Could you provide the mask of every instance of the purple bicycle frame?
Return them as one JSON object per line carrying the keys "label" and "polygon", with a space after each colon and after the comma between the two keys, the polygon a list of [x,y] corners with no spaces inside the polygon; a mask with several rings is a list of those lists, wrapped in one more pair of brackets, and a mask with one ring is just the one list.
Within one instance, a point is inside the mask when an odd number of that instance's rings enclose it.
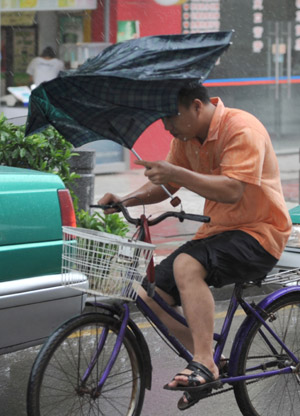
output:
{"label": "purple bicycle frame", "polygon": [[[115,362],[122,345],[126,330],[129,317],[129,309],[128,305],[124,302],[124,310],[122,322],[112,353],[109,359],[105,369],[98,383],[95,393],[96,394],[100,392]],[[109,330],[109,327],[102,330],[100,338],[98,342],[97,348],[91,361],[81,380],[83,386],[85,384],[90,375],[105,344]],[[106,305],[95,303],[95,305],[106,308]]]}
{"label": "purple bicycle frame", "polygon": [[[217,365],[218,364],[222,354],[230,329],[235,313],[239,305],[249,314],[249,313],[258,321],[260,321],[265,328],[276,341],[294,362],[299,363],[298,359],[288,348],[254,308],[244,300],[238,301],[234,289],[227,312],[220,334],[214,332],[214,340],[216,343],[214,354],[214,359]],[[192,355],[180,342],[178,339],[170,334],[167,328],[156,315],[140,297],[138,297],[136,303],[139,308],[153,323],[178,352],[179,356],[183,358],[188,362],[192,360]],[[250,375],[228,377],[220,379],[224,383],[230,383],[257,378],[268,377],[281,374],[291,373],[294,370],[290,367],[276,370],[262,372]],[[186,321],[183,316],[179,314],[172,308],[156,293],[153,298],[159,305],[163,309],[172,317],[184,325],[188,326]],[[271,350],[275,351],[270,340],[265,337],[266,342],[269,346]],[[230,368],[235,368],[236,362],[230,364]],[[231,360],[236,360],[238,357],[231,357]]]}
{"label": "purple bicycle frame", "polygon": [[[273,338],[294,362],[298,364],[298,359],[270,327],[258,311],[241,297],[241,287],[236,285],[232,295],[224,322],[220,334],[214,333],[214,340],[216,343],[214,353],[214,361],[218,366],[228,336],[235,313],[239,305],[243,308],[247,315],[252,317],[247,327],[247,321],[240,327],[247,332],[248,328],[256,321],[261,322],[264,327],[270,334],[270,339],[259,330],[264,340],[272,352],[277,352],[271,341]],[[238,331],[230,354],[229,371],[229,376],[221,379],[222,383],[233,383],[241,381],[289,373],[293,372],[294,368],[290,366],[281,369],[269,371],[264,371],[249,375],[236,376],[237,362],[239,355],[241,342],[242,338],[238,336],[240,331]],[[139,309],[154,325],[163,335],[178,353],[177,354],[188,362],[192,361],[192,355],[181,343],[178,339],[170,334],[168,329],[157,316],[142,299],[138,296],[136,300],[136,304]],[[100,391],[106,380],[120,350],[124,337],[129,318],[129,308],[125,301],[123,305],[124,309],[119,333],[109,361],[102,375],[97,388],[97,392]],[[183,325],[188,326],[186,320],[172,308],[155,292],[153,298],[161,308],[165,311],[172,317]],[[287,288],[281,289],[266,297],[258,306],[262,305],[261,309],[269,305],[279,297],[294,290],[300,291],[300,287],[297,288]],[[104,345],[107,334],[103,333],[99,340],[97,350],[82,380],[83,383],[87,380]],[[151,240],[147,221],[144,217],[143,224],[145,235],[145,242],[151,243]],[[110,311],[112,315],[118,314],[114,307],[99,303],[95,303],[97,306]],[[152,262],[148,270],[148,277],[154,277],[154,267]]]}
{"label": "purple bicycle frame", "polygon": [[[226,342],[235,313],[239,305],[256,320],[261,322],[262,324],[271,335],[270,339],[264,336],[266,342],[269,346],[271,350],[275,351],[271,341],[273,338],[284,349],[294,362],[299,363],[298,359],[286,346],[260,315],[252,306],[242,299],[238,301],[235,290],[234,290],[221,330],[220,334],[214,333],[214,339],[216,342],[214,357],[215,362],[218,364]],[[170,334],[167,328],[156,315],[140,297],[137,297],[136,303],[141,312],[147,317],[169,342],[178,353],[178,355],[188,362],[192,360],[192,354],[182,345],[178,339]],[[124,303],[124,311],[120,329],[117,339],[110,358],[98,384],[97,392],[100,391],[106,380],[114,363],[122,344],[126,329],[129,317],[129,310],[128,305]],[[221,379],[222,383],[231,383],[265,377],[270,377],[275,375],[291,373],[294,369],[290,366],[282,369],[267,371],[262,371],[251,375],[230,376],[230,368],[236,368],[236,363],[237,357],[232,353],[229,370],[229,377]],[[179,314],[172,308],[155,292],[154,300],[172,317],[187,327],[187,323],[183,316]],[[104,332],[99,340],[97,350],[82,380],[83,384],[87,380],[103,347],[107,334]],[[97,303],[98,307],[116,312],[113,307],[101,303]],[[287,288],[287,293],[291,290]]]}

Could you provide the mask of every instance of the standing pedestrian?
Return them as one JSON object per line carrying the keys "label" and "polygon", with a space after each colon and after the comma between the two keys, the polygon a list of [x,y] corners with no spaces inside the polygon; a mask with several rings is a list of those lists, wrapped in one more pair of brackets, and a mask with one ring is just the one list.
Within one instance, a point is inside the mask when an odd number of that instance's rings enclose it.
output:
{"label": "standing pedestrian", "polygon": [[49,81],[57,77],[60,71],[65,69],[64,63],[60,60],[56,58],[56,54],[52,48],[48,46],[42,52],[41,56],[34,58],[29,64],[26,71],[30,76],[30,83],[35,85],[37,87],[43,82]]}

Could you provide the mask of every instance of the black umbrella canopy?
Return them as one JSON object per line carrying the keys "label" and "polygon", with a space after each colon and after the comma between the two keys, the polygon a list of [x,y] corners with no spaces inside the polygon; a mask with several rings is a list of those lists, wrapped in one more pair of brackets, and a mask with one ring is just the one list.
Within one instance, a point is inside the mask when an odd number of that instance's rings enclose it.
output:
{"label": "black umbrella canopy", "polygon": [[80,146],[89,142],[104,139],[112,140],[130,149],[144,130],[157,119],[177,113],[177,97],[179,89],[188,81],[197,79],[204,81],[220,56],[230,43],[232,32],[215,32],[183,35],[152,36],[136,39],[110,46],[97,56],[85,62],[78,70],[63,72],[58,78],[42,84],[31,93],[26,129],[26,135],[36,132],[51,124],[69,141],[76,147]]}

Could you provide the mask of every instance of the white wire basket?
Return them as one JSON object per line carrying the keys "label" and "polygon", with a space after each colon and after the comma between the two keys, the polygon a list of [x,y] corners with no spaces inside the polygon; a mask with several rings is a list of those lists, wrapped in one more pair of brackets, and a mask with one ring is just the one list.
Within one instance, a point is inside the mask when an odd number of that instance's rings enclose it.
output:
{"label": "white wire basket", "polygon": [[111,234],[93,230],[73,227],[63,227],[62,280],[63,286],[72,286],[76,284],[81,275],[85,275],[88,281],[88,288],[77,288],[90,294],[123,299],[132,301],[136,299],[137,295],[137,290],[146,274],[146,271],[154,250],[155,246],[151,244],[133,240]]}

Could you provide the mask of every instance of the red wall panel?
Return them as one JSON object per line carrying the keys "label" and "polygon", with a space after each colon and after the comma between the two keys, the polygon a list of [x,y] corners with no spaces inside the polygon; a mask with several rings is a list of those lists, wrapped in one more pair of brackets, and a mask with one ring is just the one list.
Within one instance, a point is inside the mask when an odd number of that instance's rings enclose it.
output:
{"label": "red wall panel", "polygon": [[140,23],[140,35],[144,36],[170,34],[176,34],[181,33],[181,6],[161,6],[153,0],[117,0],[117,20],[138,20]]}
{"label": "red wall panel", "polygon": [[[134,146],[134,150],[145,160],[150,161],[160,160],[164,160],[167,154],[169,149],[169,145],[172,138],[169,132],[165,130],[160,119],[147,128],[137,141]],[[130,165],[131,168],[142,168],[134,164],[134,160],[137,158],[132,154],[131,156]]]}

